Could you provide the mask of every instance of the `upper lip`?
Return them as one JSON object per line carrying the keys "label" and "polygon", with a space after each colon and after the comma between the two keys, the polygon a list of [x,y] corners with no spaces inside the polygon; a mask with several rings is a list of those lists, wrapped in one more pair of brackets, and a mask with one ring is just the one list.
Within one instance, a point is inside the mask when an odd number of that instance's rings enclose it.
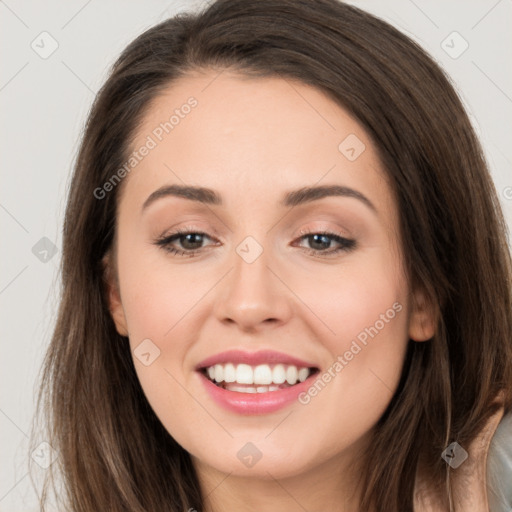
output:
{"label": "upper lip", "polygon": [[195,369],[198,370],[210,367],[216,364],[232,363],[237,364],[242,363],[254,366],[260,364],[283,364],[294,365],[300,368],[316,368],[316,365],[311,363],[289,355],[271,350],[265,350],[254,352],[249,352],[238,350],[229,350],[209,357],[199,363]]}

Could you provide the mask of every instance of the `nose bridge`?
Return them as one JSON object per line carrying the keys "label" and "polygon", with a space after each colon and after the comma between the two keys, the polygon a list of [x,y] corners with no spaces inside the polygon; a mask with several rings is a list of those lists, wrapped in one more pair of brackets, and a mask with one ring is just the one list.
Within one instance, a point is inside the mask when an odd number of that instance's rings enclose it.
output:
{"label": "nose bridge", "polygon": [[233,268],[227,277],[223,291],[218,299],[217,314],[221,321],[230,320],[245,328],[255,327],[260,324],[271,319],[275,322],[281,322],[287,319],[289,312],[288,296],[286,289],[275,274],[272,263],[273,259],[270,250],[252,236],[248,236],[236,246],[231,260]]}

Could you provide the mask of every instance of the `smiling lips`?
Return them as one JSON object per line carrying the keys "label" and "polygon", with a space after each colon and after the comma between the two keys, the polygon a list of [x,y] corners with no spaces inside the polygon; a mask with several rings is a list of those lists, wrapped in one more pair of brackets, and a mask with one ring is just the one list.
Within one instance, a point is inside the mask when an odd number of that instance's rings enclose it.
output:
{"label": "smiling lips", "polygon": [[272,351],[263,351],[251,353],[235,350],[231,350],[208,358],[195,367],[213,400],[223,407],[235,412],[246,414],[255,414],[275,411],[294,401],[299,393],[309,385],[313,375],[317,373],[318,369],[315,365],[288,355]]}
{"label": "smiling lips", "polygon": [[317,369],[314,365],[303,360],[279,352],[268,350],[250,353],[238,350],[231,350],[213,356],[201,362],[196,368],[211,380],[222,388],[234,391],[250,393],[274,391],[305,381],[313,371]]}

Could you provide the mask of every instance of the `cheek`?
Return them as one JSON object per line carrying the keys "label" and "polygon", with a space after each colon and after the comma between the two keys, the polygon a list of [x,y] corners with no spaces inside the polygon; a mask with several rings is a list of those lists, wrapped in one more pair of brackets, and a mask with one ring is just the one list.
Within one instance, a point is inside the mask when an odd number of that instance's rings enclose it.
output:
{"label": "cheek", "polygon": [[120,280],[122,284],[122,300],[128,324],[130,335],[134,343],[139,339],[150,338],[163,342],[172,338],[176,330],[180,329],[180,324],[190,313],[201,297],[208,289],[208,278],[199,272],[184,271],[180,265],[170,265],[168,261],[151,248],[145,251],[137,250],[136,254],[125,256],[124,261],[120,261],[119,266]]}
{"label": "cheek", "polygon": [[[140,249],[141,241],[136,251],[125,250],[118,262],[122,300],[128,327],[130,344],[135,366],[141,383],[149,398],[166,392],[165,389],[173,388],[176,392],[180,387],[177,381],[183,384],[183,377],[189,363],[187,356],[191,347],[201,336],[201,331],[210,297],[206,297],[218,279],[218,274],[214,271],[204,268],[186,269],[187,265],[171,264],[163,252],[157,251],[152,247]],[[178,398],[179,392],[169,398],[166,394],[165,403],[172,402]],[[150,353],[149,360],[155,361],[145,367],[148,357],[140,357],[141,353]],[[162,386],[163,382],[168,382],[169,386]]]}
{"label": "cheek", "polygon": [[[408,321],[407,284],[400,272],[397,262],[380,253],[378,257],[358,260],[357,264],[345,266],[340,273],[314,280],[316,286],[303,286],[298,293],[317,318],[314,323],[314,334],[331,356],[317,380],[317,385],[303,397],[302,403],[310,407],[311,417],[320,414],[332,425],[345,424],[348,410],[352,419],[354,432],[363,432],[373,425],[384,411],[398,386],[408,342]],[[327,403],[338,403],[340,407],[323,409]]]}
{"label": "cheek", "polygon": [[358,338],[363,344],[366,338],[371,339],[369,331],[381,340],[376,348],[389,349],[388,341],[394,340],[393,346],[403,347],[402,340],[407,331],[407,284],[396,263],[386,251],[372,251],[360,257],[349,259],[337,266],[332,266],[314,274],[314,278],[300,279],[288,275],[289,280],[306,307],[302,309],[304,317],[310,315],[311,320],[310,325],[315,327],[316,335],[329,350],[331,354],[339,354],[350,348],[351,341]]}
{"label": "cheek", "polygon": [[185,390],[186,384],[184,377],[184,362],[192,340],[197,339],[198,333],[193,332],[198,323],[191,321],[195,306],[207,290],[205,281],[179,271],[152,258],[144,258],[142,253],[126,258],[119,266],[123,304],[128,324],[130,349],[139,382],[152,409],[170,433],[180,439],[187,435],[188,421],[183,421],[181,411],[193,411],[199,417],[201,410],[194,411],[190,396]]}

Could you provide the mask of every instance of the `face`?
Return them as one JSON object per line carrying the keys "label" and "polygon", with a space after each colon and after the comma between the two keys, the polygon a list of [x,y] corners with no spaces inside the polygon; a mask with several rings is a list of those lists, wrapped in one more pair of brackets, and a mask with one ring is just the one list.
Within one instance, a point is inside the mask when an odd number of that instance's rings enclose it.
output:
{"label": "face", "polygon": [[[116,262],[119,289],[112,280],[109,295],[111,311],[119,333],[128,337],[137,374],[148,401],[168,432],[190,453],[198,467],[243,476],[280,478],[305,473],[334,462],[339,465],[357,457],[397,388],[409,339],[422,342],[432,336],[428,316],[414,305],[403,268],[396,203],[371,141],[357,121],[320,91],[301,83],[277,78],[253,79],[232,74],[205,72],[183,77],[152,103],[131,147],[142,157],[126,176],[118,205]],[[176,190],[184,186],[210,189],[199,201]],[[211,367],[211,375],[220,379],[221,387],[211,383],[201,366]],[[176,110],[172,130],[165,123]],[[305,192],[310,186],[326,188]]]}

